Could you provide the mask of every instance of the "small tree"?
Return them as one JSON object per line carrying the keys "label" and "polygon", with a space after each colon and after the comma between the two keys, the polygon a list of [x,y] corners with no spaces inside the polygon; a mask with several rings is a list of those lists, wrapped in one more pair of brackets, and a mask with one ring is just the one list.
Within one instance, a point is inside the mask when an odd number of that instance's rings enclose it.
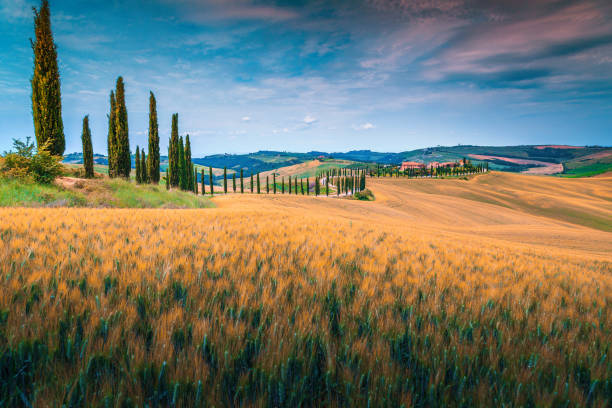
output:
{"label": "small tree", "polygon": [[228,168],[224,167],[224,175],[223,173],[224,181],[223,179],[224,185],[224,194],[227,194],[227,169]]}
{"label": "small tree", "polygon": [[276,178],[276,173],[273,173],[273,192],[275,195],[277,191]]}
{"label": "small tree", "polygon": [[140,147],[136,146],[135,161],[135,174],[136,172],[135,179],[137,184],[141,184],[141,176],[140,161],[140,157],[139,148]]}
{"label": "small tree", "polygon": [[284,176],[282,178],[281,191],[283,195],[285,191]]}
{"label": "small tree", "polygon": [[309,183],[309,179],[307,176],[306,183],[306,194],[309,195],[310,190]]}
{"label": "small tree", "polygon": [[266,192],[268,195],[270,191],[269,190],[269,176],[266,176]]}
{"label": "small tree", "polygon": [[85,176],[87,178],[93,178],[94,174],[93,151],[91,138],[91,134],[88,122],[88,116],[85,116],[83,120],[82,140],[83,152],[83,161]]}
{"label": "small tree", "polygon": [[250,193],[253,193],[254,191],[254,178],[252,173],[251,172],[250,179]]}
{"label": "small tree", "polygon": [[261,174],[257,173],[257,194],[260,194],[260,175]]}
{"label": "small tree", "polygon": [[143,147],[141,150],[141,167],[140,165],[141,171],[141,182],[143,183],[147,183],[149,182],[149,178],[147,165],[145,151]]}
{"label": "small tree", "polygon": [[205,177],[204,168],[202,168],[200,173],[201,179],[201,185],[202,195],[204,195],[206,193],[205,188],[205,181],[204,183]]}
{"label": "small tree", "polygon": [[209,167],[209,177],[210,191],[210,195],[213,196],[214,194],[213,174],[212,168],[213,167]]}
{"label": "small tree", "polygon": [[290,175],[288,178],[288,192],[290,196],[292,192],[292,179]]}
{"label": "small tree", "polygon": [[240,172],[240,193],[243,194],[244,192],[244,182],[243,178],[244,178],[243,170],[241,167]]}
{"label": "small tree", "polygon": [[234,193],[236,193],[236,174],[235,172],[233,173],[232,174],[233,190]]}

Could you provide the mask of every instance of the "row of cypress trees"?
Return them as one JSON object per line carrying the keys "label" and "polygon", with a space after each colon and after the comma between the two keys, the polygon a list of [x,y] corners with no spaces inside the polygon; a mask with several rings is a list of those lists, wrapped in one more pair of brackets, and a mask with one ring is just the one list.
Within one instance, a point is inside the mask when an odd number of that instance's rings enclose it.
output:
{"label": "row of cypress trees", "polygon": [[191,145],[189,135],[186,135],[185,139],[179,135],[178,126],[178,113],[174,113],[172,117],[171,135],[169,140],[168,155],[169,162],[166,179],[167,188],[179,188],[185,191],[193,191],[197,193],[197,173],[194,168],[191,155]]}

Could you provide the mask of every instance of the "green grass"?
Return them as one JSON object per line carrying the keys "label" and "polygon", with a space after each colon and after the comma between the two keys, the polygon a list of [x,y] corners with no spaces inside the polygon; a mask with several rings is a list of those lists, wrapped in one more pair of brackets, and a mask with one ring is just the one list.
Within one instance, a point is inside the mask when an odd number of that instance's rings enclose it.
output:
{"label": "green grass", "polygon": [[607,172],[612,171],[612,163],[594,163],[594,164],[567,170],[558,176],[569,178],[590,177]]}
{"label": "green grass", "polygon": [[13,206],[15,207],[24,206],[28,207],[45,206],[80,207],[146,208],[204,208],[215,207],[209,198],[201,195],[197,196],[190,192],[178,191],[167,191],[164,184],[156,185],[137,185],[133,182],[120,179],[86,180],[79,182],[70,188],[66,188],[56,185],[41,185],[30,182],[12,179],[0,179],[0,206],[5,207]]}
{"label": "green grass", "polygon": [[0,207],[19,206],[81,206],[86,205],[87,201],[84,195],[71,191],[66,190],[54,185],[43,185],[30,182],[11,179],[0,178]]}

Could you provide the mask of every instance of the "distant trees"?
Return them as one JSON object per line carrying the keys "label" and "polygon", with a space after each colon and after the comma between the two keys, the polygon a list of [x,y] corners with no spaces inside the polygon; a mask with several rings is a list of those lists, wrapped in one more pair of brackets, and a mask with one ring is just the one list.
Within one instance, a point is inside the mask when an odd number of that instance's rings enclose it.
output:
{"label": "distant trees", "polygon": [[82,142],[83,156],[83,161],[85,176],[87,178],[93,178],[94,176],[93,155],[93,151],[91,138],[91,134],[89,126],[89,119],[88,115],[83,118]]}
{"label": "distant trees", "polygon": [[42,0],[40,10],[34,9],[35,41],[30,40],[34,55],[34,71],[31,81],[32,93],[31,97],[34,129],[38,150],[46,150],[49,154],[57,156],[63,155],[65,148],[65,139],[63,126],[59,69],[57,61],[57,52],[51,28],[49,4],[47,0]]}
{"label": "distant trees", "polygon": [[136,149],[135,158],[135,179],[137,184],[138,184],[142,183],[141,174],[141,164],[140,157],[139,148],[137,145]]}
{"label": "distant trees", "polygon": [[147,171],[149,182],[154,184],[158,184],[160,180],[160,156],[159,139],[158,122],[156,106],[156,100],[153,92],[150,92],[149,105],[149,120],[148,143],[148,150]]}

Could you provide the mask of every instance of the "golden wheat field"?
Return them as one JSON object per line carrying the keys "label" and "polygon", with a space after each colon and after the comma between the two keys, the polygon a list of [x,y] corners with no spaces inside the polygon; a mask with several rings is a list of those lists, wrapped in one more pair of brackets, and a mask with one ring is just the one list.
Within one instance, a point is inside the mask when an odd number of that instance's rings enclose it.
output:
{"label": "golden wheat field", "polygon": [[367,202],[324,197],[235,195],[214,198],[217,208],[197,210],[42,209],[0,208],[0,332],[1,406],[419,406],[610,406],[612,402],[612,349],[612,179],[568,180],[493,173],[466,180],[367,179],[377,201]]}

